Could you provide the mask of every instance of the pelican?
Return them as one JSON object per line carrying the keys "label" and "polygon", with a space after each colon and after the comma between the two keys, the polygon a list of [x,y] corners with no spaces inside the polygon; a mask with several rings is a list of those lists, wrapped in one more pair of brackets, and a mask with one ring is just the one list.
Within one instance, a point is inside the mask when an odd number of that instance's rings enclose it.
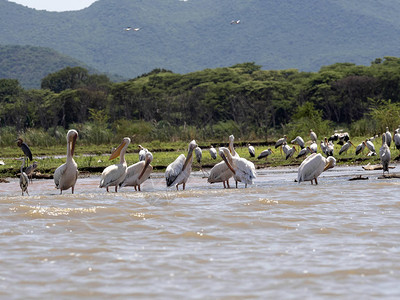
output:
{"label": "pelican", "polygon": [[149,178],[151,172],[152,172],[153,168],[150,164],[153,159],[152,153],[148,151],[145,155],[145,160],[136,163],[130,166],[126,170],[126,175],[123,181],[118,185],[121,187],[130,186],[134,186],[135,190],[141,191],[141,184]]}
{"label": "pelican", "polygon": [[329,169],[334,167],[336,163],[336,159],[330,155],[328,158],[324,158],[320,153],[313,153],[302,162],[298,170],[298,176],[297,180],[299,184],[304,181],[311,181],[311,184],[313,184],[313,179],[315,182],[315,184],[318,184],[317,177],[323,172]]}
{"label": "pelican", "polygon": [[195,153],[196,159],[199,164],[201,164],[202,155],[202,151],[200,147],[197,146],[194,151],[195,151]]}
{"label": "pelican", "polygon": [[231,25],[234,24],[240,24],[240,20],[232,20],[230,23]]}
{"label": "pelican", "polygon": [[28,166],[25,170],[25,172],[29,178],[30,183],[32,183],[32,180],[33,172],[37,169],[38,165],[37,161],[34,161],[32,165]]}
{"label": "pelican", "polygon": [[182,184],[184,190],[185,190],[185,186],[188,179],[190,175],[192,167],[193,152],[197,145],[194,139],[189,144],[188,149],[188,153],[186,159],[184,154],[182,154],[173,162],[168,166],[165,173],[166,183],[167,187],[171,187],[171,186],[175,185],[178,191],[178,184]]}
{"label": "pelican", "polygon": [[391,157],[390,149],[388,145],[387,144],[387,136],[388,135],[384,134],[382,136],[382,145],[379,151],[380,156],[380,160],[383,167],[383,175],[386,170],[389,174],[389,164]]}
{"label": "pelican", "polygon": [[213,158],[211,159],[216,159],[217,157],[217,152],[215,148],[211,145],[210,149],[209,150],[210,156]]}
{"label": "pelican", "polygon": [[248,150],[251,157],[255,157],[255,150],[253,146],[249,143],[248,146]]}
{"label": "pelican", "polygon": [[148,152],[148,149],[143,147],[144,146],[138,145],[139,150],[140,148],[139,153],[139,161],[144,161],[146,157],[146,153]]}
{"label": "pelican", "polygon": [[68,131],[67,136],[67,154],[66,163],[63,164],[56,169],[54,175],[54,180],[56,188],[60,190],[60,194],[62,194],[62,191],[67,189],[72,188],[72,195],[74,192],[74,187],[76,183],[78,175],[78,170],[77,165],[73,158],[76,141],[78,137],[78,132],[72,129]]}
{"label": "pelican", "polygon": [[396,129],[394,134],[393,136],[393,140],[397,150],[400,150],[400,136],[399,131],[400,130]]}
{"label": "pelican", "polygon": [[310,135],[311,141],[316,142],[317,140],[317,136],[315,132],[314,133],[312,129],[310,129]]}
{"label": "pelican", "polygon": [[392,138],[392,136],[388,128],[389,127],[386,127],[386,131],[385,133],[386,137],[385,141],[386,139],[386,143],[390,149]]}
{"label": "pelican", "polygon": [[15,141],[17,141],[18,148],[19,146],[23,152],[26,158],[27,156],[31,162],[33,158],[32,155],[32,153],[28,145],[20,138],[19,138]]}
{"label": "pelican", "polygon": [[292,139],[291,144],[293,144],[297,143],[300,147],[301,149],[305,148],[305,144],[303,139],[299,136],[298,136],[293,140]]}
{"label": "pelican", "polygon": [[357,145],[355,154],[357,155],[361,153],[363,153],[364,150],[366,146],[365,147],[365,143],[364,141],[362,142],[358,145]]}
{"label": "pelican", "polygon": [[29,180],[27,175],[23,170],[25,163],[25,159],[26,159],[25,157],[20,160],[22,160],[22,164],[20,170],[20,186],[22,193],[22,197],[24,194],[25,191],[29,196],[28,190]]}
{"label": "pelican", "polygon": [[272,148],[268,148],[267,150],[263,150],[259,155],[257,158],[258,159],[264,158],[264,157],[266,158],[274,152],[270,149]]}
{"label": "pelican", "polygon": [[232,156],[228,148],[222,146],[219,150],[219,154],[223,159],[228,167],[232,172],[236,181],[236,188],[237,186],[237,181],[245,183],[245,188],[249,184],[253,184],[253,180],[256,178],[256,174],[255,167],[253,163],[245,159],[238,156]]}
{"label": "pelican", "polygon": [[229,181],[229,180],[234,174],[231,169],[230,170],[224,160],[214,165],[214,166],[210,171],[209,175],[208,180],[207,180],[210,184],[219,182],[223,182],[224,188],[230,188]]}
{"label": "pelican", "polygon": [[[283,146],[284,143],[286,143],[287,137],[288,136],[284,135],[283,138],[278,139],[275,144],[275,149],[277,149],[279,147]],[[282,148],[280,150],[282,155]]]}
{"label": "pelican", "polygon": [[350,140],[346,142],[341,148],[339,152],[339,156],[340,155],[345,152],[347,153],[348,149],[352,146],[355,147],[353,143]]}
{"label": "pelican", "polygon": [[110,160],[114,159],[120,156],[120,164],[114,164],[105,168],[102,173],[99,187],[101,188],[106,187],[107,192],[109,192],[109,186],[115,186],[115,192],[117,192],[118,185],[125,179],[126,175],[127,168],[127,164],[125,158],[125,154],[128,147],[131,141],[129,137],[125,137],[122,142],[115,150],[110,156],[109,159]]}
{"label": "pelican", "polygon": [[366,139],[365,142],[365,146],[372,152],[376,153],[376,152],[373,142],[370,140]]}

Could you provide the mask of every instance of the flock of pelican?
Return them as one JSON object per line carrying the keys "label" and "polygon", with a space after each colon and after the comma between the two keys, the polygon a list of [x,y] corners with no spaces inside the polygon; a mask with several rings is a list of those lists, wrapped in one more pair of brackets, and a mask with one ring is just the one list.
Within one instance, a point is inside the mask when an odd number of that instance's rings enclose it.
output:
{"label": "flock of pelican", "polygon": [[[342,145],[339,155],[346,152],[352,146],[356,149],[355,154],[362,153],[366,147],[370,151],[367,155],[377,155],[372,141],[375,137],[365,140],[356,147],[352,144],[347,133],[334,135],[321,141],[320,146],[322,152],[326,157],[317,152],[317,135],[310,129],[311,143],[308,147],[300,135],[291,141],[292,147],[288,146],[286,134],[275,143],[275,148],[280,148],[285,154],[286,159],[290,158],[297,151],[295,145],[300,148],[297,158],[309,154],[303,161],[299,167],[297,181],[299,183],[306,181],[317,184],[320,174],[336,165],[336,160],[333,155],[333,140]],[[106,167],[101,175],[99,186],[109,192],[109,187],[114,187],[116,193],[119,187],[133,186],[136,191],[141,191],[141,184],[149,178],[153,168],[151,164],[153,156],[149,150],[139,145],[139,162],[128,166],[124,156],[131,141],[130,137],[125,137],[117,148],[110,154],[109,161],[119,157],[119,162]],[[239,156],[234,147],[234,136],[230,134],[228,147],[220,147],[217,151],[212,145],[209,150],[210,156],[215,160],[218,154],[223,160],[215,165],[210,170],[207,181],[211,184],[221,182],[224,188],[230,188],[229,182],[230,178],[234,178],[237,189],[239,181],[246,186],[253,184],[257,176],[254,164],[245,158]],[[194,152],[198,162],[201,163],[202,151],[193,139],[189,144],[187,155],[181,154],[172,163],[167,166],[165,173],[166,187],[174,187],[178,190],[180,184],[185,191],[186,183],[191,174],[193,157]],[[56,169],[54,175],[55,187],[60,190],[60,195],[64,191],[70,189],[73,195],[78,176],[78,167],[73,157],[78,134],[76,130],[72,129],[67,132],[67,149],[66,162]],[[20,159],[22,163],[20,170],[20,186],[23,194],[28,193],[29,177],[37,167],[37,161],[24,170],[26,159],[32,161],[32,154],[27,144],[19,138],[16,143],[24,153],[25,157]],[[389,172],[390,148],[392,136],[388,129],[382,136],[382,145],[378,152],[383,168],[383,172]],[[394,132],[393,139],[396,148],[400,150],[400,128]],[[258,159],[266,158],[274,152],[270,148],[259,153]],[[252,144],[247,144],[250,157],[255,157],[255,150]]]}

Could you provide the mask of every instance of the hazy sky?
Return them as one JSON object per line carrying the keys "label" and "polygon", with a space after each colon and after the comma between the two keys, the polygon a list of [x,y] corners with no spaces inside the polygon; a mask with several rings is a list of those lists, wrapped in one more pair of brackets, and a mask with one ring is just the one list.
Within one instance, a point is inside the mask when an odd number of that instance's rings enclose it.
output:
{"label": "hazy sky", "polygon": [[39,10],[58,11],[62,11],[79,10],[85,8],[89,6],[98,0],[9,0],[10,2],[14,2],[32,8]]}

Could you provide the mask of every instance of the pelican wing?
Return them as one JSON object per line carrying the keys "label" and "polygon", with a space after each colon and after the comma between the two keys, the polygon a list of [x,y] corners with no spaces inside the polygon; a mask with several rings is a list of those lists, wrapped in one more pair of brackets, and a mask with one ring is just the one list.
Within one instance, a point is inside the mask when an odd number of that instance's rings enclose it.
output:
{"label": "pelican wing", "polygon": [[55,170],[54,175],[54,181],[57,189],[58,188],[59,188],[60,181],[67,168],[67,167],[66,163],[64,163]]}
{"label": "pelican wing", "polygon": [[181,173],[184,165],[185,159],[185,155],[183,154],[181,154],[176,160],[169,165],[168,166],[165,173],[166,183],[168,187],[172,185]]}
{"label": "pelican wing", "polygon": [[244,158],[237,158],[234,163],[236,167],[235,169],[236,173],[236,177],[240,179],[240,181],[246,184],[253,184],[253,180],[256,178],[256,174],[255,167],[253,163]]}
{"label": "pelican wing", "polygon": [[302,182],[303,181],[308,181],[318,177],[323,171],[326,164],[326,159],[320,154],[313,153],[313,154],[306,158],[302,163],[299,168],[298,173],[298,183]]}
{"label": "pelican wing", "polygon": [[105,187],[118,184],[124,179],[126,175],[126,171],[127,167],[126,163],[122,163],[124,164],[116,164],[109,166],[103,170],[101,177],[100,186],[101,187]]}
{"label": "pelican wing", "polygon": [[233,175],[233,173],[228,167],[224,161],[221,161],[213,167],[210,171],[209,177],[208,178],[208,182],[211,183],[221,182],[229,180]]}

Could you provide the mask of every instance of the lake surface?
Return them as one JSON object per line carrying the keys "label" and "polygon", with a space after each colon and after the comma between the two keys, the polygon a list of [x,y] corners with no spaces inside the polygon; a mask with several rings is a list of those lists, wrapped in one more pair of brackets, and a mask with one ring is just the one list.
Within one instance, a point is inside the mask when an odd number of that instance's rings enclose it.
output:
{"label": "lake surface", "polygon": [[[239,183],[239,189],[223,189],[221,184],[209,185],[201,172],[193,173],[187,184],[187,191],[166,190],[163,174],[155,174],[142,185],[142,192],[136,192],[131,188],[124,188],[118,193],[108,193],[98,187],[99,177],[78,178],[74,196],[67,190],[62,196],[54,187],[52,180],[35,180],[29,187],[30,196],[21,196],[18,179],[0,185],[0,299],[7,299],[289,299],[353,299],[358,296],[364,299],[400,299],[400,179],[376,179],[383,171],[365,171],[360,167],[336,167],[320,175],[319,185],[296,184],[297,168],[257,170],[258,176],[254,184],[246,189]],[[360,175],[369,176],[369,180],[349,181],[352,176]],[[390,172],[400,172],[398,166]]]}

